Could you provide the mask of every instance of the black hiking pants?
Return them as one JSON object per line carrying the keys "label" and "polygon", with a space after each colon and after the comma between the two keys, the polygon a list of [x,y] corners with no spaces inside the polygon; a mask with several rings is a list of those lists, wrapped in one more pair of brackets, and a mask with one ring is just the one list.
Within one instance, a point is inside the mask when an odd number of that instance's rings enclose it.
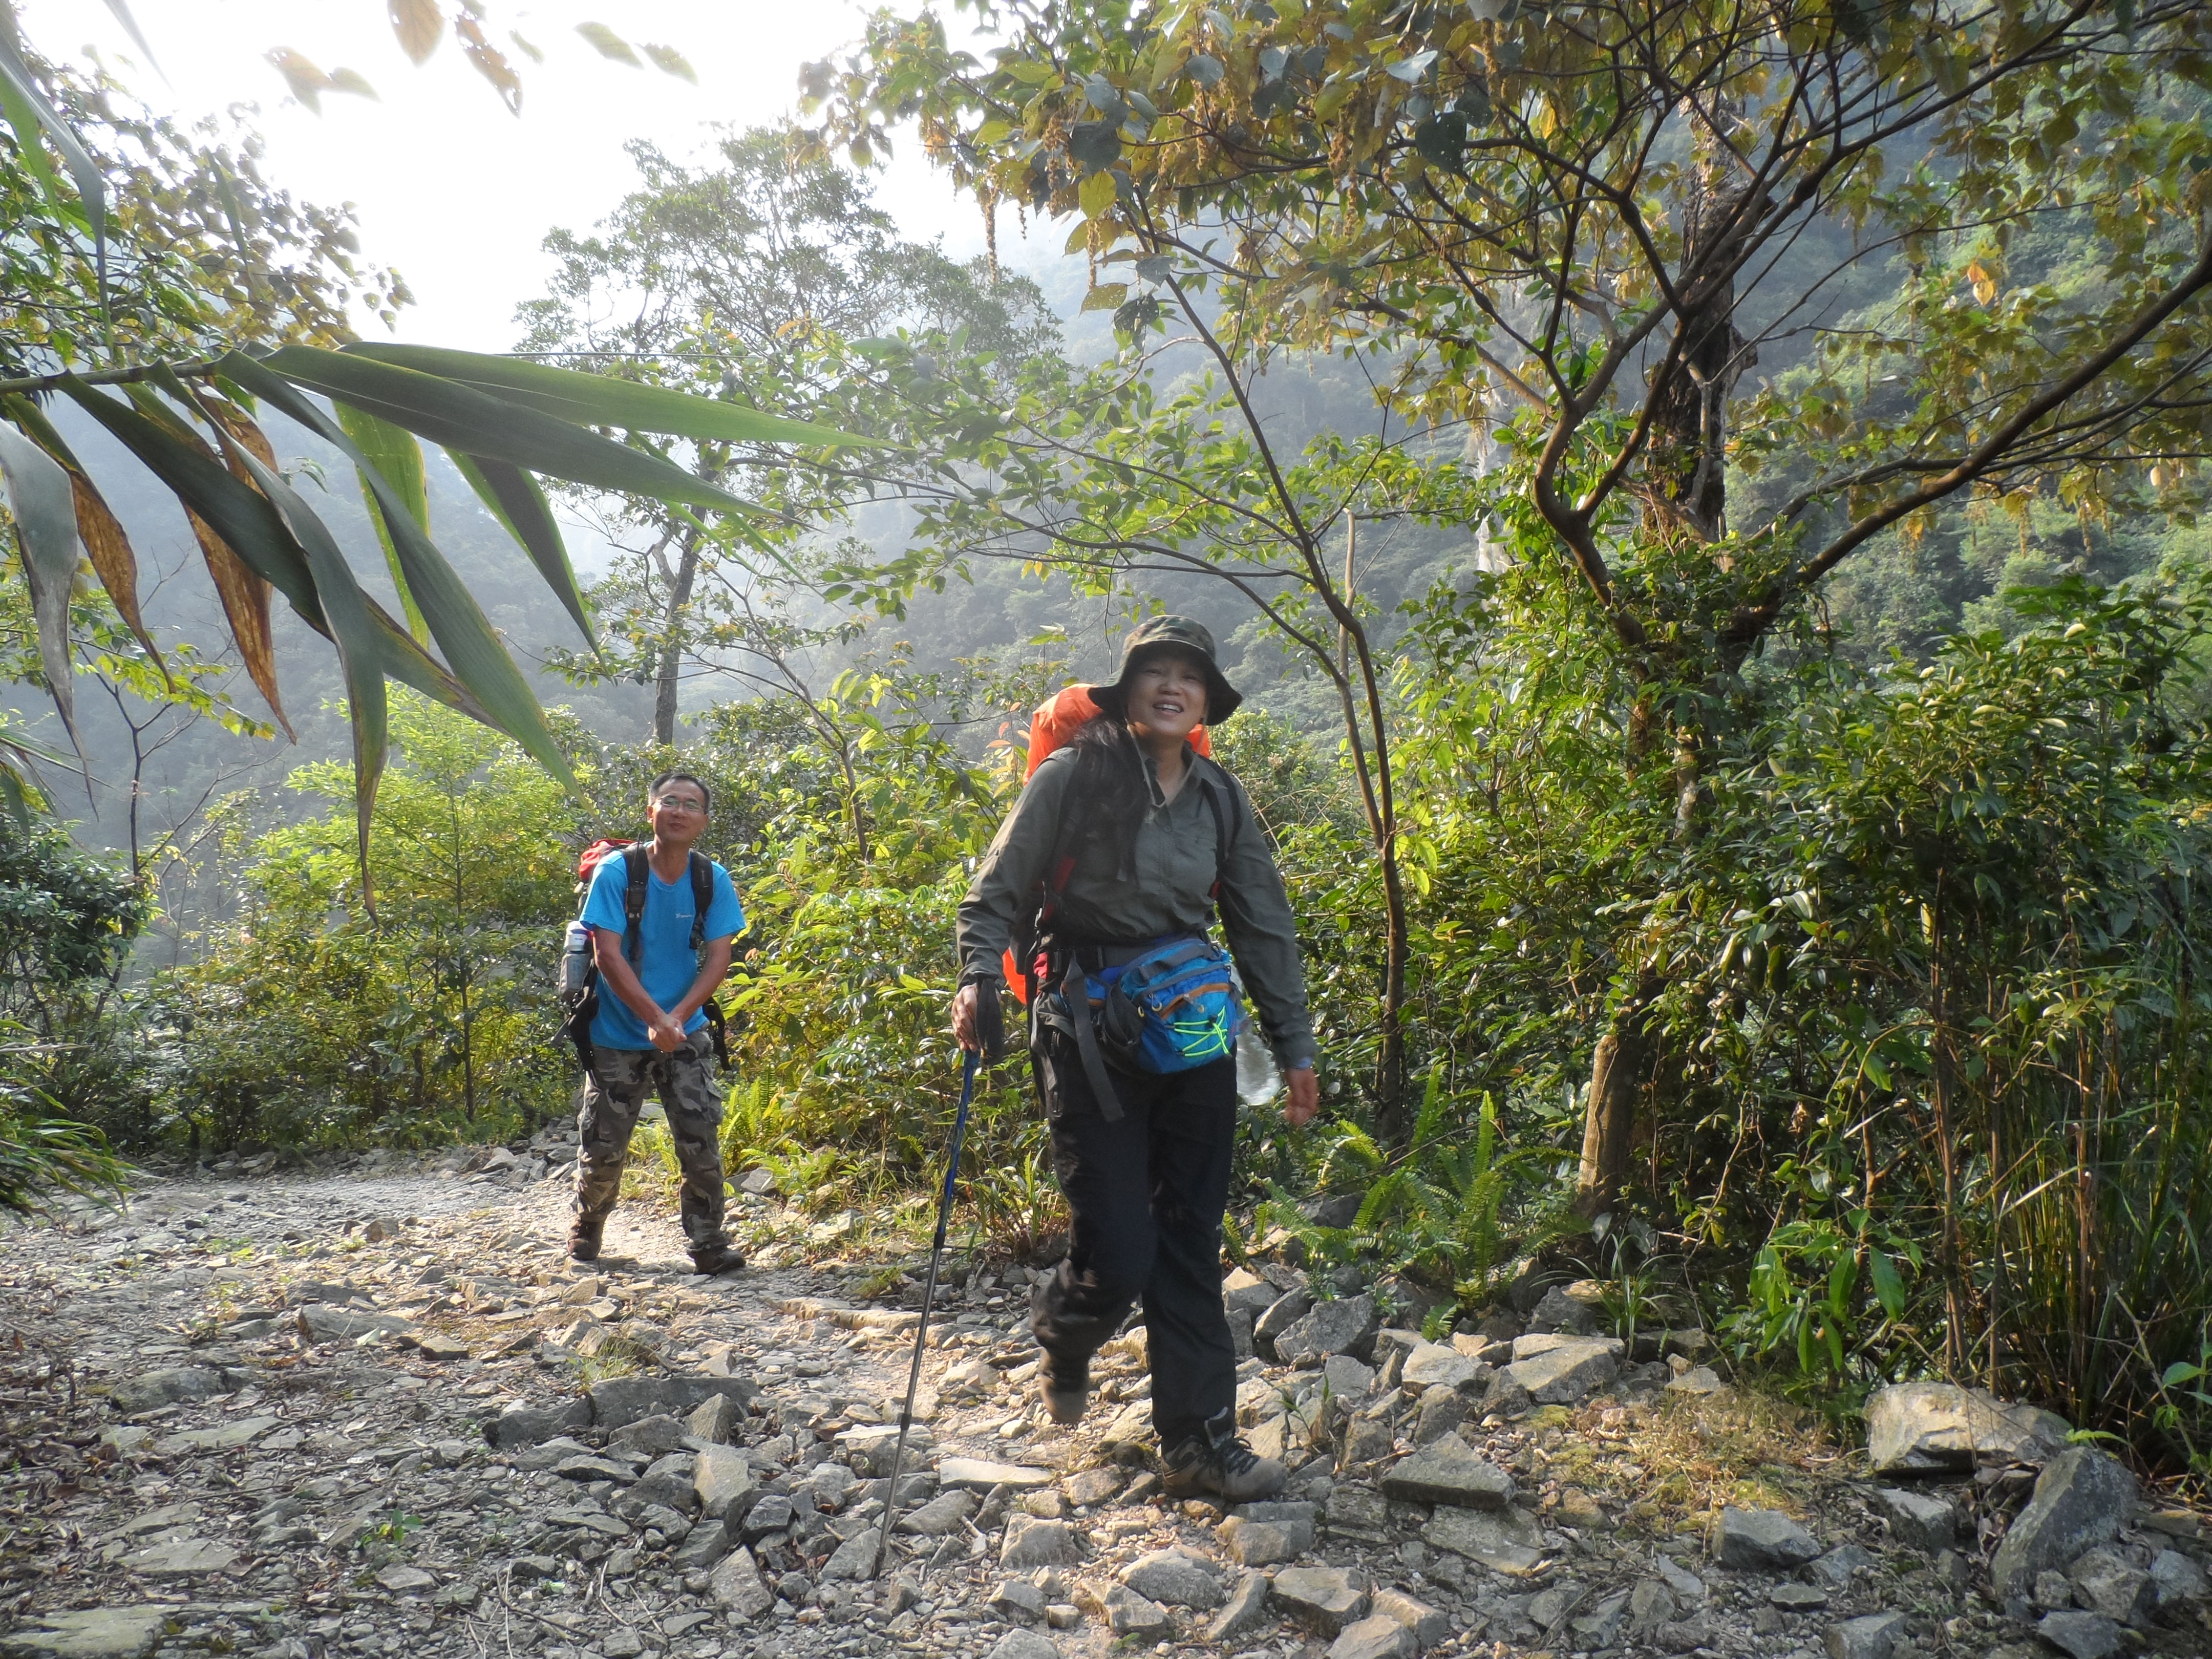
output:
{"label": "black hiking pants", "polygon": [[1073,1217],[1070,1253],[1032,1293],[1032,1332],[1049,1357],[1085,1360],[1115,1333],[1134,1301],[1143,1300],[1152,1377],[1152,1423],[1164,1449],[1170,1448],[1235,1403],[1236,1357],[1221,1293],[1221,1226],[1230,1178],[1237,1106],[1234,1057],[1174,1074],[1112,1075],[1125,1115],[1111,1123],[1100,1114],[1073,1038],[1048,1028],[1031,1061],[1047,1111],[1054,1170]]}

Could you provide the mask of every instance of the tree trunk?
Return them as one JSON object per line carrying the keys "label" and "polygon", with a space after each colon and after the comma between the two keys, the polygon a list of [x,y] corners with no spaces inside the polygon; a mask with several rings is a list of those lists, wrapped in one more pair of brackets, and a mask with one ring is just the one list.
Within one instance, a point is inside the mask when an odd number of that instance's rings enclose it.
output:
{"label": "tree trunk", "polygon": [[684,653],[678,629],[692,593],[700,562],[698,530],[688,528],[681,544],[679,559],[665,618],[665,640],[658,678],[652,737],[658,744],[672,747],[675,738],[680,666]]}
{"label": "tree trunk", "polygon": [[[1650,399],[1654,427],[1644,471],[1644,530],[1651,537],[1713,542],[1726,537],[1726,451],[1729,400],[1734,384],[1757,356],[1733,325],[1734,281],[1698,276],[1699,269],[1726,269],[1739,230],[1734,221],[1750,185],[1735,179],[1735,163],[1723,144],[1706,143],[1683,209],[1682,289],[1690,296],[1677,326],[1674,354],[1656,370]],[[1648,972],[1594,1049],[1575,1209],[1586,1217],[1608,1212],[1627,1178],[1635,1127],[1635,1104],[1657,1060],[1645,1018],[1658,982]],[[1700,794],[1703,734],[1693,724],[1670,723],[1674,748],[1673,836],[1680,842],[1692,839]],[[1631,711],[1628,765],[1632,776],[1663,734],[1653,699],[1646,693]],[[1644,665],[1645,683],[1665,680],[1670,665],[1653,660]]]}
{"label": "tree trunk", "polygon": [[1654,1055],[1647,1024],[1648,1000],[1657,987],[1647,981],[1616,1014],[1610,1028],[1595,1046],[1586,1110],[1585,1133],[1573,1209],[1588,1218],[1611,1212],[1627,1178],[1632,1157],[1636,1102],[1650,1073]]}

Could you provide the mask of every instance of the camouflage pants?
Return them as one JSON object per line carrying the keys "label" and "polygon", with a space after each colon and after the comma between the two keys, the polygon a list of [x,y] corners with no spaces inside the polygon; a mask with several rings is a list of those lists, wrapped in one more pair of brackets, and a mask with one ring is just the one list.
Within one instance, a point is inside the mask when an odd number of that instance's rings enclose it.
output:
{"label": "camouflage pants", "polygon": [[703,1027],[672,1054],[595,1048],[592,1069],[586,1077],[579,1119],[579,1148],[574,1208],[579,1216],[604,1218],[616,1206],[631,1136],[647,1094],[656,1093],[665,1110],[681,1170],[681,1218],[690,1249],[695,1256],[724,1249],[725,1177],[718,1141],[722,1103],[709,1069],[713,1055],[711,1034]]}

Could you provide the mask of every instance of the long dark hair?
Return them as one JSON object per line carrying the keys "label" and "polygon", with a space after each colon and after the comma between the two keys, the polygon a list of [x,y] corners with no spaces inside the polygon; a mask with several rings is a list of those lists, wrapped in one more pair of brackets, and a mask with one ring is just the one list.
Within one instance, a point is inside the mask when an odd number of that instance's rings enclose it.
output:
{"label": "long dark hair", "polygon": [[1067,746],[1076,752],[1076,774],[1068,799],[1076,811],[1067,815],[1070,854],[1090,846],[1111,846],[1119,872],[1133,870],[1135,839],[1150,802],[1150,791],[1135,739],[1121,719],[1103,712],[1088,720],[1068,740]]}

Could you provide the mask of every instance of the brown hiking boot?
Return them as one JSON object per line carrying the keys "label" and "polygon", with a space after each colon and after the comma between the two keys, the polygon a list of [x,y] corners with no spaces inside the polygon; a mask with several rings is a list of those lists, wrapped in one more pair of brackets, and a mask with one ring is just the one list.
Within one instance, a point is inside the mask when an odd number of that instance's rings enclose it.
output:
{"label": "brown hiking boot", "polygon": [[1288,1476],[1283,1463],[1274,1459],[1260,1457],[1237,1433],[1233,1411],[1224,1410],[1203,1425],[1201,1431],[1164,1451],[1163,1483],[1167,1494],[1177,1499],[1213,1494],[1232,1505],[1273,1496],[1281,1490]]}
{"label": "brown hiking boot", "polygon": [[568,1239],[568,1252],[570,1260],[580,1262],[590,1262],[597,1260],[600,1253],[606,1216],[578,1215],[573,1218]]}

